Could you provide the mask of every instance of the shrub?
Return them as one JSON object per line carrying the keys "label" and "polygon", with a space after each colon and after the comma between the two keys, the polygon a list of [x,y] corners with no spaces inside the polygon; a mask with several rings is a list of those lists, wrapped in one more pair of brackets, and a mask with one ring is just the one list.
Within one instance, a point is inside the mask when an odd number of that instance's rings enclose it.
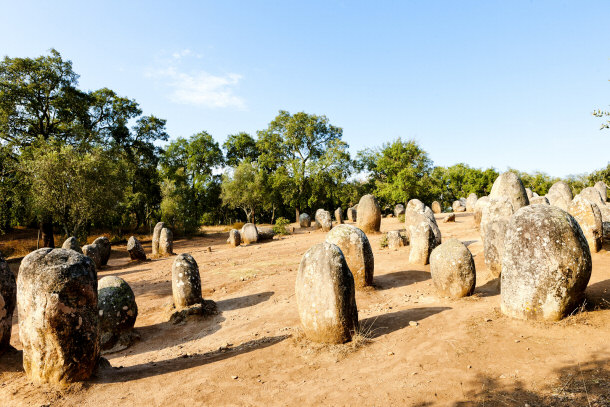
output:
{"label": "shrub", "polygon": [[405,214],[401,214],[398,216],[398,220],[402,223],[406,222],[405,221]]}
{"label": "shrub", "polygon": [[279,217],[276,221],[274,227],[273,225],[273,230],[275,234],[280,235],[286,235],[291,233],[287,230],[286,226],[290,224],[290,222],[287,218]]}
{"label": "shrub", "polygon": [[381,240],[380,241],[380,246],[382,249],[388,247],[388,240],[387,233],[384,233]]}

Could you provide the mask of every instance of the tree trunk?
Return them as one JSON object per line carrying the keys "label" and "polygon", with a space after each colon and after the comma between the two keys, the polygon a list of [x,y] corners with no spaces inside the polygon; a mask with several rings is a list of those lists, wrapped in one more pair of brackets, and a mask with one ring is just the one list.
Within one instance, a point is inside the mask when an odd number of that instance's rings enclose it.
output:
{"label": "tree trunk", "polygon": [[300,214],[299,208],[298,207],[295,209],[296,213],[296,220],[297,224],[299,222]]}
{"label": "tree trunk", "polygon": [[274,224],[275,216],[275,205],[272,205],[272,213],[271,222],[272,226]]}
{"label": "tree trunk", "polygon": [[42,235],[43,241],[43,247],[55,248],[53,232],[53,223],[47,220],[42,222],[40,227]]}

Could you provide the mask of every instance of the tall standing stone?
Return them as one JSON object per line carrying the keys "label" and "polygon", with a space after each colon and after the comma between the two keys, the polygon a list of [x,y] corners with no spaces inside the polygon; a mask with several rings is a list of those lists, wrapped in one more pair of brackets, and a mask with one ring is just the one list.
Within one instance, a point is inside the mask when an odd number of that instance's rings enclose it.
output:
{"label": "tall standing stone", "polygon": [[568,207],[573,198],[573,194],[570,187],[566,182],[562,181],[558,181],[552,185],[546,195],[550,205],[558,207],[566,211],[568,210]]}
{"label": "tall standing stone", "polygon": [[358,206],[358,214],[357,225],[364,233],[374,233],[380,231],[381,217],[381,211],[376,199],[373,195],[369,194],[363,196],[360,200]]}
{"label": "tall standing stone", "polygon": [[311,226],[311,217],[307,213],[303,213],[299,215],[299,226],[302,228],[306,228]]}
{"label": "tall standing stone", "polygon": [[598,191],[604,204],[607,200],[607,188],[606,184],[602,181],[598,181],[594,186]]}
{"label": "tall standing stone", "polygon": [[475,207],[478,199],[477,195],[474,193],[470,193],[466,200],[466,211],[469,212],[474,212]]}
{"label": "tall standing stone", "polygon": [[427,216],[422,213],[414,213],[411,217],[408,226],[408,232],[410,244],[409,263],[423,265],[428,264],[430,255],[432,251],[438,244],[433,228],[434,227],[438,228]]}
{"label": "tall standing stone", "polygon": [[91,258],[71,250],[43,248],[35,251],[26,256],[21,263],[17,280],[17,299],[19,319],[19,333],[23,351],[23,364],[26,374],[36,383],[67,383],[86,380],[92,375],[99,358],[99,342],[97,282],[95,267]]}
{"label": "tall standing stone", "polygon": [[301,261],[297,275],[295,286],[295,292],[301,323],[306,337],[316,342],[339,344],[351,340],[353,334],[358,331],[358,314],[355,297],[355,289],[353,276],[348,267],[342,252],[336,245],[325,242],[313,246],[304,255]]}
{"label": "tall standing stone", "polygon": [[488,196],[484,196],[480,198],[479,198],[476,203],[474,209],[474,222],[475,228],[479,229],[481,224],[482,216],[484,210],[489,204],[489,198]]}
{"label": "tall standing stone", "polygon": [[93,245],[97,245],[100,253],[100,257],[101,265],[103,266],[107,265],[109,258],[111,254],[111,244],[108,238],[104,236],[101,236],[94,240]]}
{"label": "tall standing stone", "polygon": [[166,226],[164,222],[158,222],[155,226],[153,231],[152,242],[152,253],[153,257],[158,257],[159,255],[159,241],[161,232]]}
{"label": "tall standing stone", "polygon": [[591,202],[579,195],[577,195],[570,204],[568,208],[569,215],[570,213],[578,223],[588,243],[591,252],[598,252],[602,248],[603,229],[601,213],[596,204]]}
{"label": "tall standing stone", "polygon": [[247,223],[242,226],[241,232],[240,230],[241,240],[247,245],[253,243],[257,243],[259,239],[258,228],[252,223]]}
{"label": "tall standing stone", "polygon": [[605,202],[602,199],[602,197],[598,189],[594,187],[587,187],[582,190],[579,195],[593,203],[599,206],[605,206]]}
{"label": "tall standing stone", "polygon": [[343,214],[342,207],[341,209],[340,207],[336,209],[334,215],[335,213],[335,220],[337,223],[338,224],[343,224]]}
{"label": "tall standing stone", "polygon": [[64,249],[74,250],[75,251],[82,254],[82,250],[76,238],[72,236],[66,239],[63,244],[62,247]]}
{"label": "tall standing stone", "polygon": [[0,252],[0,355],[9,345],[12,328],[12,319],[16,303],[16,283],[14,275]]}
{"label": "tall standing stone", "polygon": [[131,236],[128,241],[126,248],[130,256],[130,260],[144,261],[148,259],[146,255],[143,247],[141,243],[135,236]]}
{"label": "tall standing stone", "polygon": [[351,222],[356,222],[357,220],[357,212],[355,208],[354,207],[350,207],[347,211],[347,219]]}
{"label": "tall standing stone", "polygon": [[194,258],[189,254],[180,254],[175,258],[172,268],[172,291],[174,306],[178,309],[201,303],[202,299],[201,280],[198,265]]}
{"label": "tall standing stone", "polygon": [[100,250],[98,246],[93,244],[89,244],[82,247],[82,253],[86,256],[92,259],[95,265],[96,269],[100,269],[102,266],[102,262],[101,257]]}
{"label": "tall standing stone", "polygon": [[442,208],[439,202],[437,201],[433,201],[431,205],[431,211],[432,209],[433,213],[438,214],[442,212]]}
{"label": "tall standing stone", "polygon": [[509,199],[515,211],[524,206],[529,205],[529,200],[522,182],[518,176],[514,173],[509,171],[498,176],[493,185],[489,197],[492,198],[498,198],[505,197]]}
{"label": "tall standing stone", "polygon": [[476,284],[476,273],[475,264],[471,253],[467,247],[460,241],[456,239],[450,239],[433,250],[430,257],[430,271],[432,279],[438,293],[442,296],[446,296],[454,298],[458,298],[471,295],[474,291]]}
{"label": "tall standing stone", "polygon": [[99,280],[98,285],[98,302],[100,334],[100,344],[102,349],[111,349],[120,339],[123,334],[127,333],[134,327],[138,312],[138,308],[135,300],[135,296],[130,286],[124,280],[119,277],[113,276],[107,276]]}
{"label": "tall standing stone", "polygon": [[365,233],[355,226],[345,224],[336,226],[327,234],[326,241],[339,247],[343,254],[354,279],[355,286],[359,288],[371,285],[373,281],[374,269],[374,257],[371,245]]}
{"label": "tall standing stone", "polygon": [[568,315],[584,298],[584,292],[590,278],[592,265],[588,243],[575,219],[566,212],[554,206],[537,205],[522,208],[513,215],[507,228],[501,280],[501,311],[513,318],[556,321]]}
{"label": "tall standing stone", "polygon": [[533,199],[533,191],[529,188],[525,188],[526,193],[529,201],[530,200],[531,200],[532,197]]}
{"label": "tall standing stone", "polygon": [[168,228],[162,228],[159,239],[159,246],[158,250],[159,256],[168,256],[174,254],[173,249],[173,235],[172,231]]}
{"label": "tall standing stone", "polygon": [[510,200],[504,196],[500,198],[490,198],[488,206],[484,210],[481,221],[480,230],[483,241],[485,263],[490,274],[494,277],[500,277],[502,270],[502,258],[504,250],[504,241],[506,229],[514,210]]}
{"label": "tall standing stone", "polygon": [[321,228],[323,232],[327,232],[331,230],[332,226],[332,220],[331,216],[329,212],[323,209],[318,209],[315,214],[315,218],[316,228]]}

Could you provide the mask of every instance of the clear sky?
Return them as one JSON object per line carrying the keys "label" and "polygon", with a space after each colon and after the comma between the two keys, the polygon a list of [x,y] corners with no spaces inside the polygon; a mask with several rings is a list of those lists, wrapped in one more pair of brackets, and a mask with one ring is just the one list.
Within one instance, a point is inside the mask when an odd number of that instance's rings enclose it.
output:
{"label": "clear sky", "polygon": [[36,57],[54,47],[73,62],[83,90],[109,87],[121,95],[136,99],[146,113],[165,118],[171,137],[188,136],[204,129],[222,143],[228,134],[264,129],[280,109],[326,115],[334,125],[341,126],[352,153],[399,138],[417,140],[437,166],[464,162],[476,167],[515,168],[526,171],[543,171],[556,176],[586,172],[605,167],[610,160],[610,130],[599,131],[601,120],[592,116],[594,108],[610,109],[610,1],[286,1],[25,1],[4,0],[0,2],[0,55]]}

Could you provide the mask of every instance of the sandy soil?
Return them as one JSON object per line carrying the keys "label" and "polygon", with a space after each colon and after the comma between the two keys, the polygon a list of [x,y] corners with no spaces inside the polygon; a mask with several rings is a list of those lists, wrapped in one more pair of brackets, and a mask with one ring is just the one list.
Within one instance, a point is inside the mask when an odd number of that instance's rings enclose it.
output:
{"label": "sandy soil", "polygon": [[[219,315],[176,325],[168,323],[162,311],[171,298],[171,258],[131,264],[124,247],[114,247],[109,265],[99,276],[116,275],[125,279],[136,292],[139,312],[136,328],[142,339],[124,351],[104,355],[113,367],[100,370],[94,380],[61,389],[31,384],[22,371],[18,324],[15,316],[11,343],[16,349],[0,357],[0,406],[81,406],[134,405],[142,406],[243,405],[346,405],[467,406],[610,405],[610,251],[603,250],[593,255],[593,273],[587,292],[587,309],[556,324],[513,320],[499,313],[499,281],[490,279],[484,264],[481,241],[470,214],[458,214],[456,223],[439,223],[444,239],[456,237],[465,242],[474,255],[478,272],[476,296],[455,301],[436,297],[427,267],[408,264],[408,246],[395,251],[380,248],[381,235],[370,236],[375,256],[375,288],[357,292],[357,301],[363,333],[356,343],[328,347],[310,343],[301,335],[293,287],[301,256],[311,245],[325,240],[324,232],[298,230],[294,235],[261,244],[231,248],[225,244],[226,233],[213,233],[204,237],[176,241],[176,253],[191,252],[200,266],[204,298],[217,301]],[[382,231],[402,228],[397,219],[383,219]]]}

